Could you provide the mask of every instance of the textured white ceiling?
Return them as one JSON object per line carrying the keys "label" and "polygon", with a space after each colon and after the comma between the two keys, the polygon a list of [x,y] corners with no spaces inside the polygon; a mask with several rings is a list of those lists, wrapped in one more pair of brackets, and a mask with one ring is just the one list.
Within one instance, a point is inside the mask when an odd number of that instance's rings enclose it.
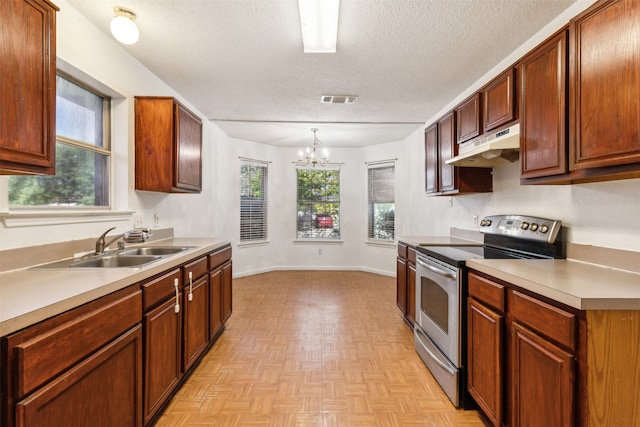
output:
{"label": "textured white ceiling", "polygon": [[[297,0],[66,0],[107,34],[114,6],[128,7],[136,13],[141,35],[137,44],[124,48],[232,137],[281,146],[298,145],[311,139],[310,127],[320,128],[318,136],[326,146],[362,146],[402,139],[412,132],[573,3],[576,0],[341,0],[337,49],[336,54],[303,54]],[[358,95],[355,105],[320,104],[322,94]]]}

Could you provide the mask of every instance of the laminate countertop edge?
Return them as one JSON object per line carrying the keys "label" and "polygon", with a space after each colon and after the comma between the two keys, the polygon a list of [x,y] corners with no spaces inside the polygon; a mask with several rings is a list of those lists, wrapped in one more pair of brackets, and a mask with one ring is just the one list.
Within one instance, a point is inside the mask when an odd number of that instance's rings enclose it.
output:
{"label": "laminate countertop edge", "polygon": [[143,246],[189,246],[190,248],[177,254],[137,269],[53,269],[32,269],[28,268],[0,273],[0,336],[4,336],[81,305],[171,269],[230,244],[231,240],[218,238],[180,238],[175,237],[147,243]]}
{"label": "laminate countertop edge", "polygon": [[505,259],[469,259],[466,263],[467,267],[478,271],[540,295],[581,310],[640,310],[640,274],[570,259],[535,260]]}

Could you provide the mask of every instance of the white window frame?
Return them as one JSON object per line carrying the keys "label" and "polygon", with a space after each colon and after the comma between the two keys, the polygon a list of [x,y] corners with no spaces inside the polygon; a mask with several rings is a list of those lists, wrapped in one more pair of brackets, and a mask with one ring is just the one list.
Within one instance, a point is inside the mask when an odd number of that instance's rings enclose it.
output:
{"label": "white window frame", "polygon": [[[367,163],[367,238],[370,243],[395,243],[395,168],[396,170],[395,160],[380,161]],[[375,237],[374,210],[375,202],[384,203],[393,203],[393,209],[394,213],[392,235],[387,238]],[[385,182],[380,180],[372,181],[373,176],[378,170],[381,175],[383,170],[389,170],[391,168],[392,178]]]}
{"label": "white window frame", "polygon": [[[294,242],[300,243],[302,242],[325,243],[342,243],[342,205],[341,201],[342,185],[342,173],[340,165],[332,165],[317,168],[302,166],[296,166],[295,170],[296,206],[295,213],[296,211],[295,232],[294,230],[295,236]],[[298,183],[298,173],[300,170],[319,171],[338,171],[338,183],[339,187],[338,194],[338,200],[323,202],[324,203],[338,204],[337,224],[338,223],[337,235],[333,237],[315,237],[311,236],[307,237],[303,236],[299,236],[299,230],[300,212],[298,212],[298,206],[300,205]],[[314,222],[316,218],[311,218],[310,221]]]}
{"label": "white window frame", "polygon": [[[268,166],[269,162],[258,160],[244,158],[240,158],[240,186],[239,233],[239,245],[247,245],[263,243],[267,243],[269,234],[268,225],[268,219],[269,215],[268,206],[268,182],[269,170]],[[244,184],[242,171],[244,167],[253,167],[262,169],[260,180],[260,199],[243,203],[243,197],[247,197],[243,188]],[[264,234],[259,238],[251,238],[251,231],[248,235],[249,238],[243,238],[243,228],[252,225],[250,224],[256,221],[263,227],[260,231]],[[255,217],[251,214],[256,206],[261,214]],[[242,210],[249,207],[248,215]]]}

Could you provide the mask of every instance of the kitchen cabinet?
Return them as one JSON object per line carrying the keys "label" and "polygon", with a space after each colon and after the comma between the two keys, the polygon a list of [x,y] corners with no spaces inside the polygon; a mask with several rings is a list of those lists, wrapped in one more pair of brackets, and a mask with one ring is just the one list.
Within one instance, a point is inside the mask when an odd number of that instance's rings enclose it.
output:
{"label": "kitchen cabinet", "polygon": [[514,121],[517,117],[516,110],[516,102],[515,81],[516,69],[511,67],[495,78],[482,89],[483,111],[484,133]]}
{"label": "kitchen cabinet", "polygon": [[231,314],[232,310],[232,280],[231,247],[226,247],[209,255],[209,279],[210,285],[209,322],[209,335],[212,340],[219,335],[224,328],[224,324]]}
{"label": "kitchen cabinet", "polygon": [[398,246],[396,281],[396,304],[403,314],[405,322],[412,328],[415,322],[416,310],[415,292],[416,268],[416,250],[411,246],[399,241]]}
{"label": "kitchen cabinet", "polygon": [[568,129],[567,125],[568,61],[568,32],[565,28],[526,56],[520,63],[521,91],[521,178],[528,178],[568,173]]}
{"label": "kitchen cabinet", "polygon": [[55,174],[55,152],[56,44],[56,13],[59,9],[49,0],[2,0],[0,4],[0,49],[0,74],[2,78],[0,82],[0,149],[0,174]]}
{"label": "kitchen cabinet", "polygon": [[144,362],[144,422],[146,426],[164,405],[178,385],[182,377],[182,310],[181,303],[182,297],[181,274],[180,269],[174,269],[161,275],[145,281],[141,283],[145,311],[143,319],[145,357]]}
{"label": "kitchen cabinet", "polygon": [[5,426],[58,426],[63,419],[65,425],[142,426],[142,333],[140,323],[142,312],[142,301],[140,288],[135,285],[126,288],[2,338],[1,382],[3,399],[1,424]]}
{"label": "kitchen cabinet", "polygon": [[492,191],[492,181],[491,168],[460,167],[446,164],[446,161],[457,154],[455,113],[451,111],[445,115],[436,123],[428,127],[425,131],[425,190],[428,195],[452,195]]}
{"label": "kitchen cabinet", "polygon": [[472,269],[469,273],[468,326],[468,377],[469,391],[494,426],[551,426],[640,425],[640,414],[637,410],[638,391],[640,387],[640,374],[628,367],[637,365],[639,354],[636,343],[640,341],[640,312],[636,310],[577,310]]}
{"label": "kitchen cabinet", "polygon": [[570,151],[570,166],[571,170],[636,163],[640,162],[640,69],[640,3],[636,0],[602,0],[571,21],[571,79],[574,83],[570,88],[572,115],[571,138],[574,143]]}
{"label": "kitchen cabinet", "polygon": [[637,101],[640,97],[640,47],[637,36],[640,31],[640,3],[633,0],[600,0],[570,21],[567,34],[565,29],[554,35],[522,60],[521,110],[523,109],[521,124],[523,130],[521,156],[524,161],[522,165],[521,184],[566,184],[636,178],[640,177],[640,106]]}
{"label": "kitchen cabinet", "polygon": [[199,193],[202,188],[202,122],[198,117],[173,98],[167,97],[135,97],[135,189],[140,190],[174,193]]}
{"label": "kitchen cabinet", "polygon": [[505,348],[504,338],[505,310],[505,287],[475,275],[469,275],[469,297],[467,302],[468,340],[468,362],[467,380],[469,392],[481,408],[483,412],[494,426],[502,426],[504,401],[503,390],[503,379],[506,368],[504,364]]}
{"label": "kitchen cabinet", "polygon": [[457,126],[457,143],[459,144],[472,139],[482,134],[483,130],[481,127],[481,94],[478,92],[473,95],[456,107],[455,110]]}
{"label": "kitchen cabinet", "polygon": [[204,256],[191,262],[183,267],[183,281],[184,285],[183,296],[183,371],[185,372],[197,361],[199,357],[205,350],[209,342],[209,281],[208,260],[207,256]]}

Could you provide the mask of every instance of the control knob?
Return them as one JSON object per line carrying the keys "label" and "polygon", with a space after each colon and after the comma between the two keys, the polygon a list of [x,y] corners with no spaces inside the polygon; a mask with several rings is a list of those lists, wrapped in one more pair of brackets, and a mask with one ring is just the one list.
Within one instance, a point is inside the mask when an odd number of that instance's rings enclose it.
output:
{"label": "control knob", "polygon": [[549,229],[548,225],[543,224],[543,225],[540,226],[540,232],[543,233],[547,233]]}
{"label": "control knob", "polygon": [[527,230],[529,227],[529,223],[525,222],[522,222],[520,226],[521,229],[523,230]]}
{"label": "control knob", "polygon": [[530,230],[536,232],[534,231],[538,230],[538,226],[539,228],[538,224],[534,223],[533,222],[530,226]]}

